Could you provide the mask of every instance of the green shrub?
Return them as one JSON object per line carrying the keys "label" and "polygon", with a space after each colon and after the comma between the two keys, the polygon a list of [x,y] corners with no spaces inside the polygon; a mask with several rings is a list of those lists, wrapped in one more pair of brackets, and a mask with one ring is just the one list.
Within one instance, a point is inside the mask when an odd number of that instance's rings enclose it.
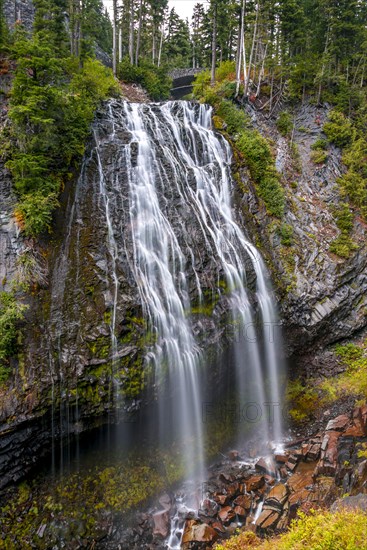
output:
{"label": "green shrub", "polygon": [[327,153],[324,151],[320,149],[319,149],[311,151],[310,160],[315,164],[321,164],[325,163],[328,157]]}
{"label": "green shrub", "polygon": [[235,80],[235,62],[233,61],[222,61],[216,69],[216,81],[218,82],[222,82],[225,80]]}
{"label": "green shrub", "polygon": [[245,157],[252,176],[258,183],[268,172],[269,168],[273,166],[273,159],[270,147],[266,139],[255,130],[250,130],[241,135],[237,143],[239,149]]}
{"label": "green shrub", "polygon": [[336,512],[310,510],[310,514],[299,513],[299,517],[292,522],[288,532],[280,536],[265,541],[258,538],[252,533],[244,532],[226,541],[215,546],[215,550],[304,550],[367,550],[366,526],[367,516],[362,510],[344,510]]}
{"label": "green shrub", "polygon": [[353,219],[354,217],[347,203],[342,203],[338,209],[336,209],[334,215],[336,219],[336,224],[339,229],[343,232],[349,233],[353,227]]}
{"label": "green shrub", "polygon": [[352,240],[349,235],[344,232],[342,232],[339,236],[334,239],[330,245],[329,250],[333,253],[342,258],[348,258],[352,252],[359,248]]}
{"label": "green shrub", "polygon": [[328,116],[328,121],[324,125],[323,130],[327,137],[329,141],[333,143],[339,147],[344,147],[350,143],[355,133],[351,122],[343,113],[336,111],[331,111]]}
{"label": "green shrub", "polygon": [[10,374],[9,359],[16,351],[18,335],[18,323],[23,320],[26,307],[18,302],[13,292],[0,292],[0,383],[4,383]]}
{"label": "green shrub", "polygon": [[222,100],[216,110],[216,112],[225,122],[227,126],[227,130],[229,134],[237,134],[241,133],[244,129],[248,127],[249,123],[249,118],[244,111],[238,109],[231,101],[227,100]]}
{"label": "green shrub", "polygon": [[58,205],[57,195],[54,192],[44,196],[40,191],[37,191],[23,195],[22,200],[16,205],[15,212],[19,227],[24,231],[25,235],[34,237],[46,231],[50,231],[52,220],[52,213]]}
{"label": "green shrub", "polygon": [[279,132],[282,136],[286,137],[291,133],[293,125],[293,122],[292,117],[289,112],[285,111],[283,111],[278,117],[277,122],[276,120],[276,125]]}
{"label": "green shrub", "polygon": [[131,64],[129,58],[125,57],[118,66],[118,77],[125,82],[131,82],[140,84],[148,93],[153,100],[160,100],[169,98],[172,81],[168,76],[165,68],[160,68],[145,61],[138,66]]}
{"label": "green shrub", "polygon": [[343,396],[352,396],[366,400],[367,396],[367,340],[358,345],[350,343],[345,345],[339,345],[335,346],[335,352],[347,370],[336,377],[323,381],[320,388],[334,401]]}
{"label": "green shrub", "polygon": [[15,42],[14,53],[17,64],[11,95],[9,116],[12,121],[11,134],[14,145],[6,165],[12,173],[15,189],[19,198],[15,214],[21,228],[27,235],[34,236],[50,228],[53,210],[58,206],[57,197],[65,179],[69,177],[70,170],[80,162],[93,119],[95,110],[100,101],[118,93],[118,88],[111,71],[96,60],[86,59],[81,69],[76,59],[64,57],[53,47],[47,36],[36,33],[31,39],[27,39],[22,33]]}
{"label": "green shrub", "polygon": [[289,413],[294,422],[299,423],[309,420],[310,416],[315,408],[318,399],[318,395],[315,389],[310,385],[304,385],[299,379],[288,382],[287,393],[287,400],[290,406]]}
{"label": "green shrub", "polygon": [[348,167],[348,171],[338,179],[338,183],[341,189],[342,194],[348,197],[353,205],[359,208],[363,216],[367,218],[367,165],[366,161],[367,155],[367,141],[363,138],[358,138],[351,143],[345,150],[343,156],[343,162]]}
{"label": "green shrub", "polygon": [[279,180],[279,176],[275,169],[272,154],[267,140],[258,132],[254,130],[248,130],[241,134],[236,144],[239,150],[244,156],[247,166],[254,181],[257,185],[259,195],[264,201],[269,214],[281,218],[284,211],[285,199],[284,190]]}
{"label": "green shrub", "polygon": [[209,70],[205,71],[203,71],[195,75],[194,81],[193,84],[193,94],[195,98],[201,99],[204,97],[206,88],[210,87],[211,75]]}
{"label": "green shrub", "polygon": [[292,246],[293,242],[293,229],[291,225],[284,223],[279,227],[278,232],[279,236],[280,235],[282,245],[287,247]]}
{"label": "green shrub", "polygon": [[319,138],[311,145],[311,149],[314,150],[326,150],[328,146],[328,144],[327,140],[320,138]]}

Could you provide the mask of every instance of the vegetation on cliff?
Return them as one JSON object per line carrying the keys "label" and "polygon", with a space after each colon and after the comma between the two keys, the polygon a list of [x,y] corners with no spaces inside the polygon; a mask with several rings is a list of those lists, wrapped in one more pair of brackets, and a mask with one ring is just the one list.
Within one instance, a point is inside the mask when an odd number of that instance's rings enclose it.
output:
{"label": "vegetation on cliff", "polygon": [[58,196],[65,183],[81,160],[95,109],[99,102],[117,91],[111,72],[95,60],[86,59],[80,68],[78,60],[67,56],[63,48],[59,47],[51,32],[40,30],[30,39],[20,30],[16,35],[12,49],[17,65],[11,94],[9,116],[11,120],[10,135],[13,145],[8,154],[9,158],[7,165],[13,176],[14,186],[19,198],[15,213],[19,225],[26,235],[34,237],[51,228],[52,213],[58,203]]}
{"label": "vegetation on cliff", "polygon": [[285,198],[280,176],[275,167],[275,159],[269,143],[258,131],[252,127],[249,117],[232,102],[235,94],[235,88],[232,80],[235,68],[234,63],[227,62],[220,65],[217,72],[218,81],[214,87],[210,84],[210,75],[209,71],[201,73],[196,77],[193,92],[196,98],[213,106],[215,114],[214,121],[216,128],[225,131],[243,164],[249,171],[252,180],[255,184],[259,196],[264,202],[268,213],[282,219],[285,202]]}
{"label": "vegetation on cliff", "polygon": [[319,378],[315,372],[315,376],[304,381],[298,379],[288,382],[287,396],[290,417],[297,425],[312,420],[316,412],[340,401],[352,398],[357,406],[367,402],[367,339],[363,338],[356,343],[339,344],[335,346],[333,350],[335,357],[343,372],[330,378]]}
{"label": "vegetation on cliff", "polygon": [[19,321],[23,320],[23,314],[26,308],[26,306],[17,301],[14,292],[0,292],[0,384],[7,380],[10,373],[9,357],[15,354],[17,348],[19,335],[18,327]]}

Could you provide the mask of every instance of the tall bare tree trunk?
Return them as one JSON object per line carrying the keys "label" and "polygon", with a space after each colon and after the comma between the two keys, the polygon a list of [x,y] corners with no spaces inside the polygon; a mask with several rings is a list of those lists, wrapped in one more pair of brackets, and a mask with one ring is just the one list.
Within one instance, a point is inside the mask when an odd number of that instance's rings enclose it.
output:
{"label": "tall bare tree trunk", "polygon": [[121,64],[122,58],[122,29],[120,25],[119,29],[118,40],[118,59]]}
{"label": "tall bare tree trunk", "polygon": [[158,56],[157,66],[159,67],[161,62],[161,57],[163,45],[164,35],[164,19],[163,19],[161,27],[161,33],[159,49]]}
{"label": "tall bare tree trunk", "polygon": [[245,87],[244,92],[244,97],[247,97],[248,93],[250,79],[251,73],[251,68],[252,64],[255,45],[257,34],[258,21],[258,17],[260,9],[260,5],[258,3],[257,6],[253,35],[252,43],[249,61],[248,70]]}
{"label": "tall bare tree trunk", "polygon": [[134,65],[134,1],[130,0],[130,22],[129,43],[129,51],[130,63]]}
{"label": "tall bare tree trunk", "polygon": [[240,31],[239,35],[237,52],[236,67],[236,88],[235,97],[237,97],[239,93],[240,84],[241,80],[241,64],[244,45],[244,26],[245,12],[246,0],[243,0],[241,8]]}
{"label": "tall bare tree trunk", "polygon": [[212,39],[212,50],[211,73],[211,84],[213,87],[215,83],[216,67],[216,60],[217,30],[217,6],[216,2],[214,2],[213,11],[213,16]]}
{"label": "tall bare tree trunk", "polygon": [[152,26],[152,60],[153,64],[155,64],[156,52],[156,31],[155,24],[153,21]]}
{"label": "tall bare tree trunk", "polygon": [[114,76],[117,76],[117,0],[113,0],[113,72]]}
{"label": "tall bare tree trunk", "polygon": [[141,36],[142,28],[142,23],[143,17],[142,19],[143,4],[143,0],[140,0],[139,11],[139,16],[138,31],[136,44],[135,59],[135,64],[138,65],[140,49]]}
{"label": "tall bare tree trunk", "polygon": [[257,85],[256,97],[260,96],[262,77],[263,79],[264,74],[264,70],[265,62],[267,54],[268,43],[267,42],[265,49],[259,74],[258,87]]}

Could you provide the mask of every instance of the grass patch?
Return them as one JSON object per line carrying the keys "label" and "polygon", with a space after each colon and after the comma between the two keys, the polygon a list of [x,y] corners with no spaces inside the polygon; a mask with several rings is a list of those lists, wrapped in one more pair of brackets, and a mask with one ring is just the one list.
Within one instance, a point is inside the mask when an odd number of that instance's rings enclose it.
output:
{"label": "grass patch", "polygon": [[324,150],[319,149],[311,151],[310,160],[315,164],[324,164],[327,160],[328,156],[327,154]]}
{"label": "grass patch", "polygon": [[312,385],[305,385],[298,379],[294,380],[290,380],[287,387],[286,398],[289,405],[289,414],[292,420],[296,423],[302,423],[309,420],[312,416],[312,412],[315,408],[319,398],[318,393]]}
{"label": "grass patch", "polygon": [[367,339],[359,346],[351,343],[343,346],[339,345],[335,347],[335,352],[346,368],[345,372],[334,378],[325,380],[319,385],[324,393],[328,402],[332,402],[341,397],[348,395],[354,395],[356,399],[363,400],[367,400]]}
{"label": "grass patch", "polygon": [[366,526],[367,515],[361,511],[341,511],[335,513],[311,510],[309,515],[299,513],[299,518],[293,521],[288,532],[280,537],[266,541],[262,541],[252,533],[244,532],[222,543],[215,546],[215,550],[302,550],[306,548],[310,550],[367,550]]}
{"label": "grass patch", "polygon": [[6,382],[10,375],[11,371],[9,360],[16,352],[18,347],[19,331],[19,324],[24,318],[24,313],[26,306],[18,302],[13,292],[1,292],[0,295],[0,384]]}

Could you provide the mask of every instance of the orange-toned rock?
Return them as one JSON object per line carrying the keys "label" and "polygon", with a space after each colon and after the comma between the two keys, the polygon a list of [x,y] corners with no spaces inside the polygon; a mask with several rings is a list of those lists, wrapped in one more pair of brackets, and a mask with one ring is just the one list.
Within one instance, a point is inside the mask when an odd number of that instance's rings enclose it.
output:
{"label": "orange-toned rock", "polygon": [[221,533],[226,533],[226,530],[224,526],[218,521],[219,522],[214,522],[212,525],[213,528]]}
{"label": "orange-toned rock", "polygon": [[235,506],[234,511],[237,516],[244,517],[246,516],[246,511],[243,507],[239,506]]}
{"label": "orange-toned rock", "polygon": [[279,521],[280,517],[280,513],[278,511],[271,509],[264,508],[256,522],[257,526],[262,529],[275,528],[278,521]]}
{"label": "orange-toned rock", "polygon": [[270,505],[277,508],[281,509],[286,501],[288,497],[289,493],[289,489],[286,485],[279,483],[272,488],[266,498],[265,503],[266,505]]}
{"label": "orange-toned rock", "polygon": [[234,501],[234,505],[242,507],[246,510],[250,510],[251,508],[252,499],[250,495],[246,494],[245,495],[241,495],[237,497]]}
{"label": "orange-toned rock", "polygon": [[228,504],[229,500],[229,496],[224,494],[215,494],[213,497],[213,498],[219,505],[224,506]]}
{"label": "orange-toned rock", "polygon": [[182,549],[186,550],[192,547],[192,543],[198,542],[199,543],[211,543],[215,542],[218,538],[218,534],[216,530],[212,527],[204,523],[201,523],[195,520],[187,520],[185,525],[184,532],[182,540]]}
{"label": "orange-toned rock", "polygon": [[275,453],[274,456],[275,461],[279,463],[284,464],[288,461],[288,456],[290,455],[286,452],[282,453]]}
{"label": "orange-toned rock", "polygon": [[256,490],[262,488],[265,484],[265,480],[263,475],[259,476],[254,476],[246,480],[246,488],[247,492],[255,491]]}
{"label": "orange-toned rock", "polygon": [[317,474],[326,475],[334,475],[337,468],[338,442],[341,432],[337,431],[327,431],[324,436],[321,447],[321,456],[319,462],[317,466]]}
{"label": "orange-toned rock", "polygon": [[219,519],[224,523],[224,524],[229,523],[235,518],[235,513],[231,507],[230,506],[226,506],[220,510],[218,514]]}
{"label": "orange-toned rock", "polygon": [[350,421],[349,416],[345,415],[341,415],[329,421],[326,427],[326,431],[344,431],[347,427]]}

